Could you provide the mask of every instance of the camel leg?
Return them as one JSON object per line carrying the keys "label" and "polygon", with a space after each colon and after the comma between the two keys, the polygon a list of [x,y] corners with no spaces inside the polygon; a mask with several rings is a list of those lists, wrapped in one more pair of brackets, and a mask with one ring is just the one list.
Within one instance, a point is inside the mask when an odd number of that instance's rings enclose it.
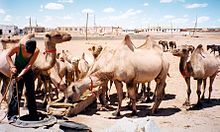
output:
{"label": "camel leg", "polygon": [[[139,100],[144,101],[146,97],[146,91],[145,93],[146,89],[145,83],[142,83],[141,86],[141,99]],[[138,89],[138,88],[137,87],[137,89]]]}
{"label": "camel leg", "polygon": [[151,110],[152,114],[154,114],[157,110],[159,106],[162,101],[165,94],[165,90],[164,92],[166,85],[166,83],[164,82],[157,82],[156,86],[155,97],[155,101],[153,106]]}
{"label": "camel leg", "polygon": [[212,89],[212,85],[216,76],[216,75],[213,76],[211,76],[210,79],[209,94],[208,99],[210,101]]}
{"label": "camel leg", "polygon": [[203,92],[201,98],[201,100],[204,100],[205,98],[205,93],[206,83],[206,79],[203,79]]}
{"label": "camel leg", "polygon": [[147,101],[151,101],[150,96],[150,89],[151,91],[150,84],[152,82],[148,82],[147,89]]}
{"label": "camel leg", "polygon": [[137,85],[132,82],[127,82],[129,83],[126,83],[127,88],[129,97],[131,99],[132,107],[132,115],[136,115],[137,114],[136,103],[136,93],[135,86]]}
{"label": "camel leg", "polygon": [[187,98],[183,105],[186,106],[190,106],[190,96],[191,92],[190,83],[190,77],[185,77],[185,81],[187,85]]}
{"label": "camel leg", "polygon": [[43,82],[39,77],[37,80],[37,86],[35,92],[38,93],[42,90],[41,89]]}
{"label": "camel leg", "polygon": [[102,88],[102,92],[100,96],[100,101],[102,105],[106,105],[107,103],[106,98],[107,94],[106,96],[107,91],[106,93],[107,89],[108,90],[107,86],[108,82],[106,80],[106,83],[105,81],[101,87]]}
{"label": "camel leg", "polygon": [[2,79],[2,85],[1,94],[4,95],[5,93],[10,80],[11,79],[6,76],[5,75]]}
{"label": "camel leg", "polygon": [[114,81],[116,87],[118,98],[118,105],[117,110],[112,114],[115,116],[120,116],[121,104],[122,104],[123,94],[123,86],[122,82],[115,80],[117,81]]}
{"label": "camel leg", "polygon": [[201,93],[201,91],[202,79],[198,79],[197,82],[197,91],[196,91],[198,98],[197,105],[200,105],[201,103],[200,97]]}

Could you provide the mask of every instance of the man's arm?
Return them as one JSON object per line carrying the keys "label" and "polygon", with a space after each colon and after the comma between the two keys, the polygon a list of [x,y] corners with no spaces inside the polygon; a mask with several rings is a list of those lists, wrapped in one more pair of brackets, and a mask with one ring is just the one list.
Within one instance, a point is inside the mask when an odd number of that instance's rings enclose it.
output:
{"label": "man's arm", "polygon": [[12,48],[10,49],[6,55],[6,59],[10,67],[11,72],[14,74],[18,71],[17,70],[15,66],[11,57],[19,51],[19,44],[17,44]]}
{"label": "man's arm", "polygon": [[36,49],[28,64],[27,65],[20,73],[17,77],[16,80],[18,80],[30,69],[36,60],[39,54],[40,51],[37,47]]}
{"label": "man's arm", "polygon": [[21,44],[25,44],[27,40],[31,39],[31,38],[35,37],[35,34],[33,33],[29,33],[23,37],[22,38],[20,41]]}

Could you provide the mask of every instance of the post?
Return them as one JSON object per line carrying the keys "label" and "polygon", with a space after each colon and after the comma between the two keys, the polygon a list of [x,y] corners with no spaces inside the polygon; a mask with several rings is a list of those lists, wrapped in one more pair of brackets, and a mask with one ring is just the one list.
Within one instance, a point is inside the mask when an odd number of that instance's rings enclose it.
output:
{"label": "post", "polygon": [[88,32],[87,34],[88,26],[88,14],[87,12],[86,23],[86,40],[88,40],[87,36]]}
{"label": "post", "polygon": [[31,20],[31,16],[29,19],[29,24],[30,32],[32,32],[32,27]]}
{"label": "post", "polygon": [[194,28],[193,32],[192,37],[194,37],[196,31],[197,25],[197,14],[196,17]]}

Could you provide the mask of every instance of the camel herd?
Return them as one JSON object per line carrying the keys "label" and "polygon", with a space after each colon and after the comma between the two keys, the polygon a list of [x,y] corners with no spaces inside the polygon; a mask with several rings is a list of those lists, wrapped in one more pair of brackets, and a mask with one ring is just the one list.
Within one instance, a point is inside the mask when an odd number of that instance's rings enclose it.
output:
{"label": "camel herd", "polygon": [[[59,94],[63,92],[64,102],[73,103],[79,101],[81,96],[87,89],[91,89],[91,87],[99,87],[102,89],[101,100],[104,106],[107,105],[108,97],[108,82],[114,82],[118,97],[118,105],[117,109],[113,114],[118,117],[120,114],[123,97],[123,84],[126,84],[127,90],[127,95],[130,99],[132,108],[132,113],[134,116],[137,112],[136,104],[137,100],[137,89],[140,83],[142,84],[144,93],[146,96],[145,89],[145,83],[148,83],[147,91],[149,96],[150,86],[150,82],[154,80],[156,84],[154,92],[154,103],[151,109],[151,113],[155,113],[158,109],[159,106],[162,101],[165,94],[166,80],[169,73],[169,69],[170,65],[167,59],[165,58],[164,53],[169,50],[174,56],[180,57],[179,70],[186,82],[187,86],[187,98],[184,105],[190,106],[190,93],[191,95],[190,80],[191,77],[197,80],[197,90],[198,100],[197,105],[201,104],[201,99],[204,99],[204,92],[201,94],[201,85],[203,82],[203,89],[206,89],[206,82],[207,78],[210,78],[209,94],[208,99],[211,99],[212,85],[220,67],[220,58],[204,51],[203,45],[198,45],[196,48],[191,45],[185,45],[177,46],[175,41],[168,42],[161,39],[158,43],[147,36],[145,43],[138,47],[135,47],[128,34],[126,35],[121,45],[116,48],[111,47],[93,46],[88,49],[92,54],[89,58],[86,54],[82,54],[81,58],[75,57],[67,50],[62,50],[61,53],[57,53],[56,44],[61,44],[64,42],[72,40],[70,34],[56,31],[53,31],[46,34],[44,38],[45,51],[40,54],[32,68],[35,73],[37,83],[36,92],[43,91],[44,97],[43,101],[45,105],[50,101],[54,101],[54,90],[57,99],[59,98]],[[3,83],[1,93],[4,94],[10,78],[10,70],[5,57],[7,50],[5,50],[0,53],[0,78]],[[33,34],[27,35],[26,39],[29,39],[35,36]]]}

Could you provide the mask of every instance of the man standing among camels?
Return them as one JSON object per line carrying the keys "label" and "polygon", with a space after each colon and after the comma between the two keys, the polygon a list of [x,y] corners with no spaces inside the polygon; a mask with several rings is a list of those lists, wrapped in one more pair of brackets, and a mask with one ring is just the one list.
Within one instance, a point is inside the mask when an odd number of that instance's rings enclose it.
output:
{"label": "man standing among camels", "polygon": [[[24,37],[21,41],[8,51],[7,56],[6,54],[6,59],[10,67],[11,74],[14,78],[15,76],[15,81],[11,81],[11,85],[10,85],[9,89],[12,90],[12,96],[9,101],[7,117],[10,122],[15,122],[19,113],[19,103],[21,98],[24,85],[25,83],[27,101],[28,105],[27,105],[29,112],[29,114],[34,120],[37,114],[37,110],[35,96],[34,91],[35,87],[34,82],[34,73],[31,68],[38,56],[40,51],[36,46],[36,41],[30,38],[33,37],[33,33],[32,36],[26,36],[27,38]],[[14,63],[12,57],[12,56],[16,55]]]}

